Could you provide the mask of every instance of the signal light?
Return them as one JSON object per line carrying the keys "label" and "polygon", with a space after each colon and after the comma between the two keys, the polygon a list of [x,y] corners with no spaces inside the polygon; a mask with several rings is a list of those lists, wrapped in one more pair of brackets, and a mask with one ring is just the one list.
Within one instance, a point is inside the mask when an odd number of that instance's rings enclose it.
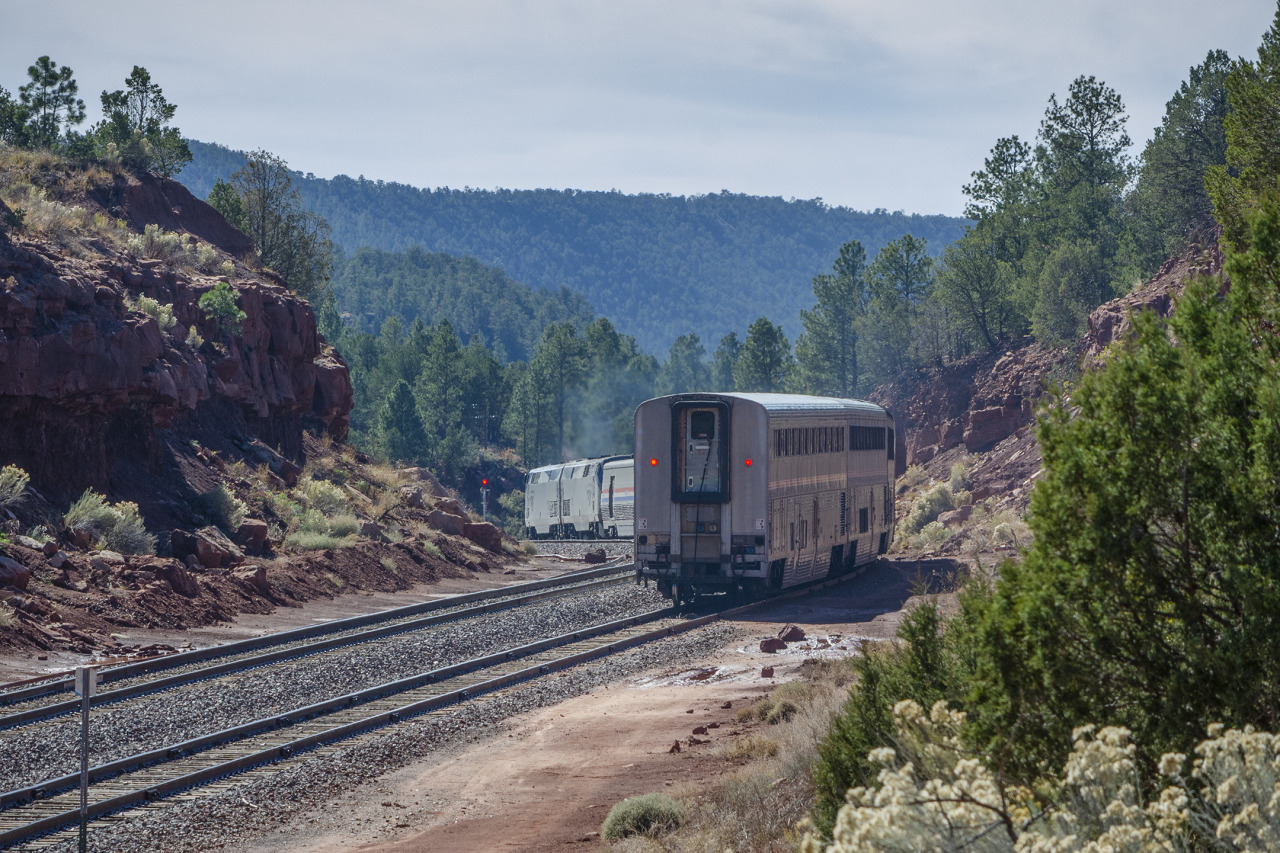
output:
{"label": "signal light", "polygon": [[754,461],[750,458],[746,458],[748,459],[745,459],[745,466],[747,467],[751,467]]}
{"label": "signal light", "polygon": [[652,457],[649,461],[650,466],[655,468],[658,464],[658,459]]}
{"label": "signal light", "polygon": [[486,486],[489,484],[489,480],[487,478],[483,478],[485,479],[482,479],[482,486]]}

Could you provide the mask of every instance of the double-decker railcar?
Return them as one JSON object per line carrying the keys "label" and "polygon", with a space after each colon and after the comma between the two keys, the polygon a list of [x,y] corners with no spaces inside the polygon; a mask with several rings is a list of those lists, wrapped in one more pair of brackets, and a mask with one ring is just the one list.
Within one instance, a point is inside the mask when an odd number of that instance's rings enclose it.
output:
{"label": "double-decker railcar", "polygon": [[613,456],[551,464],[530,470],[525,483],[526,536],[531,539],[605,538],[632,537],[634,513],[633,466],[630,456]]}
{"label": "double-decker railcar", "polygon": [[755,393],[683,393],[642,402],[635,413],[635,559],[638,579],[653,580],[666,597],[683,602],[707,592],[730,592],[750,598],[866,565],[889,548],[894,522],[895,435],[892,415],[883,407],[863,401],[799,395]]}

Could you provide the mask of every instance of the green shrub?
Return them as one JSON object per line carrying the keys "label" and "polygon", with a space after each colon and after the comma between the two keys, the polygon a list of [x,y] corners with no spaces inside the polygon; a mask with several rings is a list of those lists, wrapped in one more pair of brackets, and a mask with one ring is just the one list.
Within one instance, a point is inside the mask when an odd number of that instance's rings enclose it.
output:
{"label": "green shrub", "polygon": [[342,537],[355,535],[361,530],[361,521],[356,517],[349,514],[344,514],[331,517],[328,521],[329,530],[332,535]]}
{"label": "green shrub", "polygon": [[432,540],[424,540],[422,543],[423,550],[429,555],[436,558],[442,558],[442,553],[439,547]]}
{"label": "green shrub", "polygon": [[970,489],[971,485],[967,475],[966,466],[964,462],[957,462],[951,466],[949,484],[951,492],[955,493]]}
{"label": "green shrub", "polygon": [[333,536],[327,533],[304,530],[299,530],[287,535],[285,539],[285,545],[300,550],[323,550],[350,547],[355,543],[349,538],[344,538]]}
{"label": "green shrub", "polygon": [[165,231],[156,224],[146,224],[143,234],[131,236],[126,243],[126,250],[137,259],[156,259],[171,264],[190,263],[189,249],[185,238],[180,234]]}
{"label": "green shrub", "polygon": [[200,297],[197,304],[207,317],[217,323],[220,328],[231,335],[240,335],[241,325],[248,315],[238,307],[238,297],[227,281],[222,281]]}
{"label": "green shrub", "polygon": [[224,484],[219,484],[215,489],[198,497],[197,506],[216,526],[229,535],[234,533],[241,525],[247,512],[247,506]]}
{"label": "green shrub", "polygon": [[29,482],[29,477],[23,469],[15,466],[6,466],[0,469],[0,509],[6,509],[19,503],[22,499],[26,488]]}
{"label": "green shrub", "polygon": [[605,840],[614,841],[633,835],[655,836],[676,829],[684,822],[685,808],[666,794],[650,793],[625,799],[612,808],[601,827],[601,835]]}
{"label": "green shrub", "polygon": [[153,298],[141,295],[131,307],[155,319],[163,332],[169,332],[178,324],[173,312],[173,306],[169,304],[163,304]]}
{"label": "green shrub", "polygon": [[12,626],[14,619],[13,612],[7,604],[0,603],[0,628],[8,628]]}
{"label": "green shrub", "polygon": [[303,503],[327,517],[345,513],[348,509],[347,495],[341,487],[322,480],[306,479],[299,487],[298,494]]}
{"label": "green shrub", "polygon": [[64,517],[64,524],[75,533],[84,533],[97,547],[125,554],[153,554],[155,549],[155,537],[147,533],[136,502],[122,502],[112,505],[90,488],[72,504]]}
{"label": "green shrub", "polygon": [[910,511],[903,522],[903,534],[910,536],[917,534],[927,524],[936,520],[941,513],[953,509],[953,496],[948,486],[943,484],[939,484],[916,499]]}

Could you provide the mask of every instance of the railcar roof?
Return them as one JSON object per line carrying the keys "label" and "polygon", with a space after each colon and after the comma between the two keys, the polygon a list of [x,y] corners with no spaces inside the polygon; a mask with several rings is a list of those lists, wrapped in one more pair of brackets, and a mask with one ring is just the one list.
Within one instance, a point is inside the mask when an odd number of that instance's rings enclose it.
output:
{"label": "railcar roof", "polygon": [[872,415],[888,416],[887,410],[879,405],[866,401],[843,398],[836,398],[794,394],[727,392],[702,394],[678,394],[671,397],[694,398],[698,397],[709,398],[724,397],[744,400],[758,404],[771,413],[808,412],[836,409]]}
{"label": "railcar roof", "polygon": [[616,455],[618,456],[609,456],[588,458],[548,464],[530,470],[529,473],[541,472],[586,464],[599,463],[605,463],[613,461],[632,458],[628,456]]}

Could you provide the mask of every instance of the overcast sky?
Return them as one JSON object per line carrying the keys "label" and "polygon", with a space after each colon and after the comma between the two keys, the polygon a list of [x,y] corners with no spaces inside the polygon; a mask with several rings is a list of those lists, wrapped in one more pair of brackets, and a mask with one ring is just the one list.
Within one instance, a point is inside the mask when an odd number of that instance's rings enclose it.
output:
{"label": "overcast sky", "polygon": [[1092,74],[1115,88],[1125,101],[1136,154],[1160,120],[1166,101],[1211,48],[1251,59],[1277,8],[1265,0],[972,0],[528,0],[445,2],[223,0],[213,3],[64,0],[0,0],[0,85],[15,93],[29,64],[42,53],[73,68],[93,121],[102,89],[119,89],[134,64],[145,66],[179,110],[174,121],[186,136],[242,149],[266,148],[300,170],[327,177],[342,173],[422,186],[607,189],[689,195],[721,191],[824,200],[849,207],[960,215],[963,185],[1001,135],[1034,136],[1051,92],[1063,97],[1075,76]]}

